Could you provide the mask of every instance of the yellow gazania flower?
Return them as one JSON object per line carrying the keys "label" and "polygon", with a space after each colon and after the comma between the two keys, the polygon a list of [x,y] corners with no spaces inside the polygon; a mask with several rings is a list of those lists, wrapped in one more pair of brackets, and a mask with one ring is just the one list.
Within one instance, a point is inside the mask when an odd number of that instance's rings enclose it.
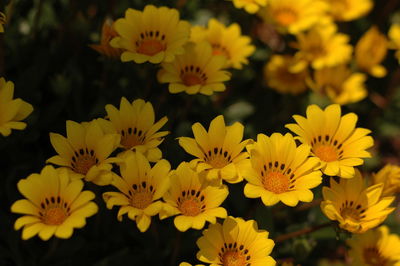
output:
{"label": "yellow gazania flower", "polygon": [[246,10],[245,11],[251,14],[252,14],[256,13],[259,9],[267,4],[268,0],[232,0],[235,7],[235,8],[242,9],[242,8]]}
{"label": "yellow gazania flower", "polygon": [[169,83],[169,93],[176,93],[185,92],[188,94],[195,94],[200,93],[206,95],[211,95],[215,92],[220,92],[225,90],[225,85],[222,83],[230,79],[230,73],[221,69],[226,65],[226,58],[221,55],[213,55],[211,44],[205,41],[200,43],[190,43],[185,46],[185,54],[177,56],[173,62],[169,63],[162,63],[162,68],[158,73],[158,79],[160,83]]}
{"label": "yellow gazania flower", "polygon": [[395,49],[397,50],[395,54],[400,64],[400,24],[392,24],[390,28],[388,34],[390,40],[389,45],[389,46],[391,49]]}
{"label": "yellow gazania flower", "polygon": [[46,162],[61,166],[67,167],[74,173],[76,177],[83,178],[98,185],[107,185],[112,181],[113,173],[111,172],[113,159],[107,157],[117,148],[120,138],[118,134],[105,134],[96,120],[89,122],[85,122],[80,124],[76,122],[68,120],[66,123],[66,128],[67,138],[57,133],[50,133],[50,140],[52,145],[58,154],[48,159]]}
{"label": "yellow gazania flower", "polygon": [[329,10],[334,19],[340,21],[349,21],[354,20],[366,15],[373,7],[373,0],[324,0],[330,5]]}
{"label": "yellow gazania flower", "polygon": [[222,225],[218,223],[209,225],[209,228],[203,231],[203,236],[198,239],[196,243],[200,250],[197,252],[197,257],[200,261],[208,263],[214,266],[221,265],[225,266],[230,265],[256,265],[271,266],[276,264],[275,260],[269,256],[274,246],[274,241],[268,238],[269,233],[264,230],[258,230],[257,222],[253,220],[246,221],[241,218],[236,218],[229,216]]}
{"label": "yellow gazania flower", "polygon": [[2,25],[5,25],[7,20],[6,21],[6,17],[4,13],[2,12],[0,12],[0,33],[4,32],[4,26]]}
{"label": "yellow gazania flower", "polygon": [[318,186],[321,182],[321,172],[318,167],[320,162],[315,158],[309,158],[310,151],[310,147],[304,144],[297,147],[293,136],[289,133],[283,136],[279,133],[274,133],[269,137],[263,134],[258,134],[257,141],[253,144],[248,145],[247,149],[249,149],[251,165],[243,171],[243,176],[248,182],[244,188],[244,193],[246,197],[253,198],[261,197],[263,203],[267,206],[273,205],[281,201],[285,204],[292,207],[298,204],[299,201],[307,202],[311,202],[313,198],[313,194],[310,189]]}
{"label": "yellow gazania flower", "polygon": [[163,219],[175,215],[180,215],[174,218],[174,223],[177,229],[183,232],[191,228],[198,229],[202,229],[207,221],[211,223],[215,223],[217,218],[226,218],[227,214],[226,210],[220,206],[229,194],[228,189],[225,185],[218,187],[211,186],[197,173],[191,169],[188,163],[182,162],[178,167],[171,177],[171,184],[174,184],[164,196],[163,198],[166,203],[163,210],[160,214],[160,218]]}
{"label": "yellow gazania flower", "polygon": [[293,95],[299,94],[307,90],[307,86],[305,82],[309,75],[308,68],[304,68],[298,72],[292,72],[291,67],[296,63],[296,59],[289,55],[280,55],[274,54],[271,58],[269,62],[265,65],[264,70],[264,77],[266,82],[268,86],[277,91],[281,93],[289,93]]}
{"label": "yellow gazania flower", "polygon": [[344,178],[352,178],[355,173],[354,166],[363,164],[362,158],[366,158],[371,157],[370,153],[365,150],[373,146],[373,138],[369,136],[370,130],[363,128],[355,128],[358,117],[355,113],[351,113],[341,116],[341,109],[339,104],[331,104],[323,111],[316,105],[307,106],[306,117],[298,115],[292,116],[298,124],[287,124],[286,127],[299,136],[297,138],[302,144],[307,144],[311,146],[311,155],[320,159],[321,163],[321,169],[324,174],[331,176],[338,176]]}
{"label": "yellow gazania flower", "polygon": [[360,73],[354,73],[349,69],[347,65],[339,65],[334,67],[317,69],[314,73],[314,80],[307,79],[307,82],[310,88],[314,91],[320,94],[328,96],[331,101],[335,103],[343,105],[357,102],[363,99],[367,96],[367,91],[365,87],[365,82],[367,78],[366,74]]}
{"label": "yellow gazania flower", "polygon": [[131,103],[124,97],[122,97],[120,103],[120,110],[110,104],[105,107],[109,121],[101,119],[99,121],[106,132],[111,133],[116,133],[120,135],[120,147],[126,150],[132,150],[139,151],[147,157],[150,162],[155,162],[162,158],[162,152],[158,147],[163,141],[163,137],[170,133],[167,131],[157,131],[169,120],[165,116],[155,123],[155,114],[152,104],[141,99],[136,99]]}
{"label": "yellow gazania flower", "polygon": [[14,225],[15,231],[23,228],[22,235],[22,239],[27,240],[37,234],[43,240],[47,240],[54,235],[59,238],[71,238],[74,228],[82,228],[86,223],[85,219],[97,213],[98,209],[97,205],[91,201],[96,196],[90,191],[82,191],[84,183],[78,179],[71,179],[66,168],[61,168],[55,169],[49,165],[43,168],[40,174],[32,174],[25,179],[20,180],[17,185],[20,192],[26,199],[15,201],[11,207],[11,211],[15,213],[24,214],[25,215],[17,219]]}
{"label": "yellow gazania flower", "polygon": [[0,133],[4,136],[9,136],[12,129],[22,130],[26,128],[26,123],[20,121],[26,118],[33,110],[32,105],[26,102],[19,98],[13,99],[14,91],[14,83],[10,81],[6,81],[4,78],[0,78]]}
{"label": "yellow gazania flower", "polygon": [[351,58],[353,49],[349,42],[349,36],[342,33],[338,33],[335,25],[327,20],[325,20],[305,33],[300,33],[296,36],[298,41],[292,45],[299,50],[295,55],[299,62],[298,66],[293,68],[302,68],[304,65],[309,64],[315,69],[319,69],[325,67],[330,67],[348,62]]}
{"label": "yellow gazania flower", "polygon": [[120,57],[123,62],[132,61],[139,63],[150,62],[156,64],[163,62],[170,62],[174,60],[175,56],[184,52],[183,45],[188,41],[190,33],[190,24],[179,19],[179,12],[175,9],[164,7],[158,8],[152,5],[147,5],[142,12],[131,8],[127,9],[125,14],[125,18],[118,19],[115,23],[115,29],[119,36],[112,39],[110,45],[115,48],[120,48],[124,50]]}
{"label": "yellow gazania flower", "polygon": [[123,51],[122,49],[116,48],[111,47],[109,43],[111,39],[118,36],[118,34],[115,30],[114,27],[114,23],[112,20],[109,19],[105,20],[102,27],[100,44],[93,44],[88,46],[95,50],[99,53],[111,58],[119,58],[121,54]]}
{"label": "yellow gazania flower", "polygon": [[297,34],[310,28],[324,16],[328,6],[326,4],[323,0],[269,0],[266,6],[260,10],[259,14],[265,21],[274,25],[279,32],[286,33]]}
{"label": "yellow gazania flower", "polygon": [[129,155],[125,157],[123,162],[119,163],[121,176],[114,177],[112,184],[116,188],[121,192],[107,192],[103,193],[103,198],[109,210],[114,206],[120,206],[117,216],[118,221],[122,221],[123,215],[127,214],[130,220],[136,221],[137,228],[143,233],[149,228],[151,221],[151,217],[156,215],[161,211],[163,204],[159,199],[163,196],[170,186],[170,164],[166,159],[159,160],[152,168],[145,156],[138,152],[129,152]]}
{"label": "yellow gazania flower", "polygon": [[241,35],[241,30],[239,24],[235,23],[227,27],[212,17],[208,22],[208,27],[206,29],[200,26],[192,27],[191,36],[192,41],[199,42],[206,40],[212,45],[213,53],[215,55],[220,55],[225,56],[227,60],[227,65],[224,67],[232,67],[236,69],[242,69],[242,64],[248,64],[248,57],[255,51],[255,47],[249,43],[252,41],[249,37]]}
{"label": "yellow gazania flower", "polygon": [[353,235],[351,239],[346,240],[346,241],[350,248],[349,255],[352,265],[357,265],[396,266],[400,266],[400,249],[398,248],[400,245],[400,237],[395,234],[390,234],[387,226],[384,225],[374,230],[370,230],[363,234]]}
{"label": "yellow gazania flower", "polygon": [[380,170],[376,173],[372,175],[373,179],[372,179],[374,184],[376,184],[383,183],[384,185],[382,196],[390,196],[394,195],[399,192],[400,192],[400,167],[395,165],[389,164],[387,164]]}
{"label": "yellow gazania flower", "polygon": [[332,177],[330,181],[330,187],[323,187],[323,200],[321,203],[321,210],[329,219],[338,221],[339,227],[353,233],[363,233],[370,229],[375,227],[385,220],[388,214],[390,214],[395,208],[388,207],[393,201],[395,197],[385,197],[381,198],[381,194],[383,189],[383,184],[377,184],[366,188],[363,183],[363,179],[359,171],[357,169],[354,178],[346,179],[341,178],[338,184]]}
{"label": "yellow gazania flower", "polygon": [[386,56],[388,47],[388,42],[386,36],[380,32],[376,26],[372,26],[360,39],[355,47],[355,57],[357,65],[359,68],[365,71],[373,76],[378,78],[386,76],[387,72],[384,66],[380,65]]}
{"label": "yellow gazania flower", "polygon": [[237,122],[230,126],[225,126],[224,116],[220,115],[211,121],[208,132],[205,129],[200,123],[195,123],[192,127],[194,138],[184,137],[179,138],[179,145],[188,153],[198,158],[190,162],[192,167],[198,172],[203,172],[209,181],[218,181],[219,184],[222,180],[231,183],[236,183],[243,180],[241,170],[245,167],[248,156],[247,152],[242,152],[248,142],[247,140],[242,141],[244,128],[243,125]]}

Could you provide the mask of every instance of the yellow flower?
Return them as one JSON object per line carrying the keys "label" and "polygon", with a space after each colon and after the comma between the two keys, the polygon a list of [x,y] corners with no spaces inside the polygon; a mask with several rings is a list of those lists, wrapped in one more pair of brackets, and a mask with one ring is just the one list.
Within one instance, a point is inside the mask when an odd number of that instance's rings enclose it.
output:
{"label": "yellow flower", "polygon": [[58,154],[48,159],[47,162],[57,165],[67,167],[73,172],[75,177],[83,178],[98,185],[107,185],[112,181],[113,173],[111,172],[113,159],[107,157],[117,148],[120,138],[118,134],[105,134],[96,120],[89,122],[85,122],[80,124],[76,122],[68,120],[66,123],[66,128],[67,138],[57,133],[50,133],[50,140],[52,145]]}
{"label": "yellow flower", "polygon": [[24,214],[25,215],[17,219],[14,225],[15,231],[23,228],[22,235],[22,239],[27,240],[37,234],[43,240],[47,240],[54,235],[59,238],[71,238],[74,228],[82,228],[86,223],[85,219],[97,213],[98,209],[97,205],[91,201],[96,196],[90,191],[82,191],[84,183],[78,179],[72,180],[68,174],[67,169],[63,168],[54,169],[51,165],[44,167],[40,174],[31,174],[25,179],[20,180],[17,185],[20,192],[26,199],[15,201],[11,207],[11,211],[15,213]]}
{"label": "yellow flower", "polygon": [[163,198],[166,203],[163,210],[160,214],[160,218],[163,219],[175,215],[180,215],[174,218],[174,223],[177,229],[184,232],[190,228],[198,229],[202,229],[207,221],[211,223],[215,223],[217,218],[227,218],[227,212],[223,207],[219,207],[229,194],[228,189],[225,185],[218,187],[211,186],[197,173],[190,168],[188,163],[182,162],[171,176],[171,184],[174,184],[164,196]]}
{"label": "yellow flower", "polygon": [[383,184],[378,184],[365,188],[364,181],[359,171],[357,169],[354,178],[346,179],[341,178],[338,184],[332,177],[330,181],[330,187],[323,187],[323,200],[321,203],[322,212],[331,220],[335,220],[339,222],[339,227],[353,233],[363,233],[370,229],[375,227],[385,220],[388,214],[390,214],[395,208],[388,207],[393,201],[395,197],[385,197],[381,198],[381,194],[383,189]]}
{"label": "yellow flower", "polygon": [[226,67],[232,67],[236,69],[241,69],[243,64],[248,64],[248,57],[254,52],[255,48],[251,43],[251,39],[249,37],[241,35],[241,30],[239,24],[235,23],[227,27],[215,19],[211,18],[208,23],[208,28],[206,29],[200,26],[192,27],[191,38],[194,42],[208,41],[212,47],[214,55],[221,55],[226,57],[227,61]]}
{"label": "yellow flower", "polygon": [[384,66],[379,64],[385,59],[387,53],[388,43],[386,36],[380,32],[376,26],[372,26],[360,39],[355,47],[355,57],[357,65],[359,68],[365,71],[373,76],[378,78],[386,76],[387,72]]}
{"label": "yellow flower", "polygon": [[197,254],[197,258],[203,262],[210,263],[214,266],[220,265],[227,266],[236,265],[240,266],[249,265],[256,265],[271,266],[276,264],[275,260],[269,256],[274,246],[274,241],[268,238],[269,233],[264,230],[258,230],[257,222],[253,220],[246,221],[241,218],[236,218],[229,216],[222,225],[218,223],[209,225],[209,228],[203,231],[203,236],[197,240],[197,245],[200,249]]}
{"label": "yellow flower", "polygon": [[373,0],[325,0],[330,6],[329,10],[334,19],[340,21],[349,21],[354,20],[366,15],[373,7]]}
{"label": "yellow flower", "polygon": [[169,93],[176,93],[185,92],[188,94],[195,94],[200,93],[206,95],[211,95],[215,92],[220,92],[225,90],[225,85],[222,83],[230,79],[230,73],[221,69],[226,65],[226,58],[221,55],[213,55],[212,48],[210,44],[205,41],[200,43],[190,43],[185,46],[185,54],[177,56],[173,62],[169,63],[162,63],[162,68],[158,73],[158,79],[160,83],[169,83]]}
{"label": "yellow flower", "polygon": [[335,103],[343,105],[351,103],[357,102],[363,99],[367,96],[367,91],[364,84],[367,78],[366,74],[360,73],[354,73],[345,65],[338,65],[338,66],[326,68],[317,69],[314,73],[314,80],[307,79],[310,88],[314,91],[320,94],[328,96],[331,101]]}
{"label": "yellow flower", "polygon": [[306,80],[309,75],[308,68],[305,67],[298,72],[293,72],[291,69],[292,66],[296,64],[296,59],[289,55],[280,55],[274,54],[271,58],[269,62],[265,65],[264,70],[264,77],[267,84],[270,87],[281,93],[289,93],[293,95],[299,94],[307,90]]}
{"label": "yellow flower", "polygon": [[13,100],[14,90],[14,83],[10,81],[6,82],[4,78],[0,78],[0,132],[3,136],[7,136],[11,134],[12,129],[22,130],[26,128],[26,123],[20,121],[26,118],[33,110],[32,105],[26,102],[19,98]]}
{"label": "yellow flower", "polygon": [[159,160],[152,168],[145,156],[138,152],[129,152],[122,162],[119,163],[120,171],[122,177],[116,176],[112,181],[111,185],[117,188],[120,192],[107,192],[103,193],[103,198],[109,210],[114,206],[120,206],[117,216],[118,221],[122,221],[123,215],[127,214],[130,220],[136,221],[137,228],[143,233],[149,228],[151,221],[151,217],[156,215],[162,210],[163,204],[159,199],[163,197],[170,185],[170,164],[166,159]]}
{"label": "yellow flower", "polygon": [[259,15],[267,22],[274,25],[279,32],[286,33],[297,34],[302,31],[309,29],[324,16],[328,6],[326,4],[323,0],[269,0],[266,6],[260,10]]}
{"label": "yellow flower", "polygon": [[394,24],[390,27],[388,35],[390,40],[389,46],[391,49],[395,49],[397,50],[395,54],[400,64],[400,24]]}
{"label": "yellow flower", "polygon": [[283,136],[279,133],[274,133],[269,137],[263,134],[258,134],[257,141],[253,144],[248,145],[247,149],[249,149],[251,165],[243,171],[243,176],[248,182],[244,188],[244,193],[246,197],[253,198],[261,197],[263,203],[267,206],[273,205],[281,201],[285,204],[292,207],[298,204],[299,201],[307,202],[311,202],[313,198],[313,194],[310,189],[318,186],[321,182],[321,172],[318,167],[320,162],[315,158],[309,158],[310,151],[310,147],[304,144],[297,147],[293,136],[289,133]]}
{"label": "yellow flower", "polygon": [[218,181],[219,184],[222,180],[231,183],[236,183],[243,180],[241,170],[245,167],[248,156],[247,152],[242,152],[248,142],[247,140],[242,141],[244,128],[243,125],[237,122],[230,126],[225,126],[224,118],[221,114],[211,121],[208,132],[205,129],[200,123],[195,123],[192,127],[194,138],[184,137],[179,138],[179,145],[188,153],[196,157],[198,157],[190,162],[192,167],[196,169],[196,171],[200,173],[204,171],[204,173],[209,181]]}
{"label": "yellow flower", "polygon": [[241,9],[241,8],[245,9],[245,11],[251,14],[252,14],[256,13],[259,9],[267,4],[268,0],[232,0],[235,7],[236,8]]}
{"label": "yellow flower", "polygon": [[5,25],[7,21],[6,18],[6,17],[4,13],[0,12],[0,33],[4,32],[4,26],[2,25]]}
{"label": "yellow flower", "polygon": [[183,45],[188,41],[190,33],[190,24],[179,19],[179,12],[175,9],[164,7],[158,8],[152,5],[147,5],[142,12],[131,8],[127,9],[125,14],[125,18],[118,19],[115,23],[115,29],[119,36],[112,39],[110,45],[115,48],[120,48],[124,50],[120,57],[123,62],[134,61],[137,63],[143,63],[148,61],[155,64],[162,62],[170,62],[174,60],[175,56],[184,52]]}
{"label": "yellow flower", "polygon": [[169,120],[165,116],[155,123],[155,114],[152,104],[141,99],[136,99],[131,103],[124,97],[122,97],[120,103],[120,110],[110,104],[105,107],[109,121],[102,119],[98,119],[104,131],[108,133],[114,133],[120,135],[120,142],[119,146],[125,150],[132,150],[139,151],[147,157],[150,162],[155,162],[162,158],[162,152],[158,147],[163,141],[163,137],[169,133],[168,131],[157,131]]}
{"label": "yellow flower", "polygon": [[295,55],[299,62],[297,68],[302,68],[306,64],[310,64],[315,69],[333,66],[346,63],[351,59],[353,47],[349,43],[349,35],[338,33],[335,25],[325,19],[323,22],[314,27],[309,31],[305,33],[300,33],[296,36],[298,42],[292,45],[299,50]]}
{"label": "yellow flower", "polygon": [[350,248],[349,255],[352,265],[360,265],[393,266],[400,266],[400,249],[398,248],[400,245],[400,237],[395,234],[390,234],[387,226],[384,225],[376,229],[370,230],[363,234],[353,235],[351,239],[346,240],[346,241]]}
{"label": "yellow flower", "polygon": [[115,30],[114,27],[114,23],[112,20],[108,19],[106,20],[105,20],[102,27],[100,44],[95,44],[89,45],[89,47],[106,56],[112,58],[119,58],[121,54],[123,51],[122,49],[116,48],[111,47],[109,43],[111,39],[118,36],[118,34]]}
{"label": "yellow flower", "polygon": [[384,185],[382,196],[391,196],[399,192],[400,192],[400,167],[395,165],[389,164],[387,164],[380,170],[375,174],[373,174],[373,183],[376,184],[383,183]]}
{"label": "yellow flower", "polygon": [[311,155],[320,159],[321,163],[321,169],[324,174],[331,176],[338,176],[344,178],[352,178],[355,173],[354,166],[363,164],[362,158],[366,158],[371,157],[370,153],[365,150],[373,146],[373,138],[369,136],[370,130],[363,128],[356,128],[356,123],[358,118],[356,114],[351,113],[341,116],[341,109],[339,104],[331,104],[323,111],[316,105],[307,106],[306,117],[298,115],[292,116],[298,124],[287,124],[286,127],[299,136],[297,138],[301,143],[311,145]]}

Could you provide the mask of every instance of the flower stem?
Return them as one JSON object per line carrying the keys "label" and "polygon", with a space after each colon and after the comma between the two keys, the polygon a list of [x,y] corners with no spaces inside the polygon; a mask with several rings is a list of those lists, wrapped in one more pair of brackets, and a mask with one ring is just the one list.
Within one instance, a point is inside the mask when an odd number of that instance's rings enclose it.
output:
{"label": "flower stem", "polygon": [[281,235],[277,237],[274,241],[275,243],[279,243],[289,239],[294,238],[299,236],[308,234],[323,228],[327,227],[331,225],[331,222],[327,222],[322,224],[306,228],[293,232]]}

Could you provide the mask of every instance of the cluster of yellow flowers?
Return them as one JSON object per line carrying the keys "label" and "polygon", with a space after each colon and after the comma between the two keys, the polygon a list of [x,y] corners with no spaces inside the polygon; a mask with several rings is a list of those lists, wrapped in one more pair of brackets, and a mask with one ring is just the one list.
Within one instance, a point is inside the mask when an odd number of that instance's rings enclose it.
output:
{"label": "cluster of yellow flowers", "polygon": [[[106,116],[87,122],[66,121],[66,137],[57,133],[50,133],[50,141],[57,154],[45,161],[52,164],[18,182],[18,189],[25,198],[17,201],[11,207],[11,211],[24,215],[15,221],[15,230],[22,229],[22,239],[28,239],[36,235],[45,241],[53,237],[70,238],[74,228],[84,227],[87,218],[97,213],[98,207],[93,201],[95,193],[83,189],[85,181],[101,186],[110,185],[116,189],[101,194],[108,209],[118,206],[117,219],[121,221],[125,214],[134,221],[141,232],[147,231],[154,215],[161,220],[174,216],[174,227],[183,232],[192,229],[201,230],[209,223],[196,243],[199,248],[196,259],[212,265],[275,265],[275,260],[270,255],[275,244],[266,230],[259,230],[256,221],[231,216],[221,205],[229,194],[229,184],[245,181],[244,195],[249,198],[261,198],[263,205],[270,206],[280,202],[293,208],[300,202],[311,202],[314,197],[312,190],[320,185],[324,177],[330,178],[330,186],[322,188],[321,210],[331,220],[337,221],[339,227],[357,235],[348,242],[354,262],[379,265],[400,262],[400,252],[391,250],[389,246],[400,246],[400,237],[390,233],[385,225],[375,229],[393,210],[394,193],[400,192],[400,166],[388,165],[370,178],[371,182],[367,185],[358,168],[371,154],[366,150],[372,147],[374,142],[368,129],[356,127],[358,116],[353,113],[342,114],[340,104],[357,101],[367,95],[363,83],[366,78],[364,74],[353,72],[348,66],[353,50],[347,35],[338,32],[334,21],[349,21],[364,15],[372,8],[372,2],[368,0],[349,1],[346,8],[332,0],[283,0],[247,1],[234,0],[234,5],[251,13],[258,12],[262,19],[274,25],[279,32],[296,35],[297,42],[292,46],[298,50],[295,55],[274,55],[265,68],[268,84],[280,91],[298,93],[308,86],[325,93],[336,103],[322,109],[316,105],[307,106],[306,116],[293,115],[295,122],[285,125],[295,136],[289,133],[258,134],[256,139],[243,139],[244,126],[238,122],[227,126],[222,115],[215,117],[207,129],[199,123],[192,124],[193,137],[178,137],[179,146],[195,158],[188,162],[181,162],[174,170],[164,157],[159,147],[169,132],[160,130],[168,121],[166,116],[157,121],[152,104],[140,98],[130,102],[122,96],[119,108],[109,104],[105,106]],[[215,19],[210,19],[207,27],[191,26],[188,22],[180,20],[178,10],[148,5],[141,11],[128,8],[124,18],[104,24],[101,44],[91,47],[110,57],[119,57],[124,62],[161,64],[157,76],[160,83],[168,83],[170,93],[207,94],[225,90],[223,82],[230,79],[228,68],[241,69],[255,49],[248,37],[242,36],[238,23],[226,27]],[[386,71],[380,64],[386,53],[388,40],[375,28],[371,28],[359,41],[354,51],[358,69],[376,76],[384,76]],[[12,100],[13,84],[0,79],[0,133],[7,136],[12,128],[21,129],[26,125],[21,122],[32,110],[31,106],[19,99]],[[400,29],[392,28],[390,36],[400,52]],[[375,51],[371,57],[365,56],[365,49]]]}
{"label": "cluster of yellow flowers", "polygon": [[231,74],[226,70],[230,68],[241,69],[243,65],[248,63],[247,57],[251,55],[256,48],[250,44],[251,39],[241,34],[240,26],[236,23],[226,26],[214,18],[209,20],[207,27],[193,26],[187,21],[180,20],[178,10],[165,7],[158,8],[152,5],[147,5],[143,11],[128,9],[123,17],[114,22],[106,21],[103,26],[102,36],[100,45],[91,45],[95,50],[109,57],[120,57],[123,62],[133,61],[137,63],[149,62],[155,64],[160,64],[161,67],[157,74],[158,82],[163,83],[168,83],[169,92],[174,93],[185,92],[189,94],[198,94],[210,95],[216,92],[220,92],[226,89],[224,82],[230,80]]}

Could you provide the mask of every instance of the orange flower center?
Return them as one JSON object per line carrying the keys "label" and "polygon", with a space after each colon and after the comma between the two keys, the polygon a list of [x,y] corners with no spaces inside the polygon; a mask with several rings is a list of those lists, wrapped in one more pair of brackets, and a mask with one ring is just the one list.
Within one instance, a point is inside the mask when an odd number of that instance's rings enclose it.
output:
{"label": "orange flower center", "polygon": [[336,148],[330,145],[319,145],[314,148],[313,149],[315,155],[322,160],[322,161],[327,162],[337,161],[339,158]]}
{"label": "orange flower center", "polygon": [[220,55],[225,56],[228,60],[230,57],[228,50],[225,47],[218,43],[214,43],[216,44],[212,44],[213,52],[212,50],[213,55]]}
{"label": "orange flower center", "polygon": [[85,149],[80,149],[79,152],[75,150],[74,156],[73,154],[71,161],[72,159],[71,165],[74,171],[81,174],[86,175],[92,166],[96,165],[99,161],[95,155],[93,150],[88,150],[87,148]]}
{"label": "orange flower center", "polygon": [[191,73],[187,73],[183,75],[182,78],[183,83],[187,86],[190,86],[199,85],[203,83],[202,79],[197,74]]}
{"label": "orange flower center", "polygon": [[185,200],[180,204],[179,208],[183,215],[188,216],[195,216],[199,215],[202,211],[200,202],[195,198],[189,198]]}
{"label": "orange flower center", "polygon": [[120,142],[126,149],[130,149],[136,146],[141,145],[145,142],[146,135],[142,130],[138,130],[135,126],[133,129],[130,127],[127,129],[123,130],[122,129],[120,133],[122,137]]}
{"label": "orange flower center", "polygon": [[150,56],[153,56],[162,51],[165,50],[165,46],[162,42],[158,40],[151,39],[149,40],[142,40],[137,48],[137,52],[143,54]]}
{"label": "orange flower center", "polygon": [[277,194],[283,193],[287,191],[288,191],[289,185],[289,178],[285,175],[279,172],[270,172],[268,173],[267,173],[263,181],[264,187],[267,190]]}
{"label": "orange flower center", "polygon": [[42,219],[45,224],[52,225],[58,225],[62,224],[67,217],[65,210],[60,207],[56,206],[57,207],[52,207],[47,210],[46,211]]}
{"label": "orange flower center", "polygon": [[131,197],[131,203],[133,207],[140,209],[144,209],[152,203],[153,199],[153,194],[149,191],[145,190],[143,191],[138,191],[134,193],[133,194]]}
{"label": "orange flower center", "polygon": [[292,8],[288,7],[284,7],[277,9],[274,13],[274,17],[277,22],[281,25],[283,26],[287,26],[293,23],[298,19],[298,15]]}
{"label": "orange flower center", "polygon": [[204,161],[212,166],[213,168],[220,169],[232,162],[232,158],[228,151],[227,151],[217,147],[213,149],[204,154]]}
{"label": "orange flower center", "polygon": [[243,254],[236,251],[228,250],[230,251],[225,252],[222,258],[222,265],[225,266],[245,266],[247,262],[246,259],[246,258]]}
{"label": "orange flower center", "polygon": [[359,211],[351,207],[346,207],[341,211],[341,215],[344,219],[348,219],[355,222],[360,220],[360,216]]}
{"label": "orange flower center", "polygon": [[363,250],[363,254],[364,260],[366,265],[373,266],[383,266],[387,265],[388,261],[388,260],[381,255],[379,250],[375,247],[368,247]]}

